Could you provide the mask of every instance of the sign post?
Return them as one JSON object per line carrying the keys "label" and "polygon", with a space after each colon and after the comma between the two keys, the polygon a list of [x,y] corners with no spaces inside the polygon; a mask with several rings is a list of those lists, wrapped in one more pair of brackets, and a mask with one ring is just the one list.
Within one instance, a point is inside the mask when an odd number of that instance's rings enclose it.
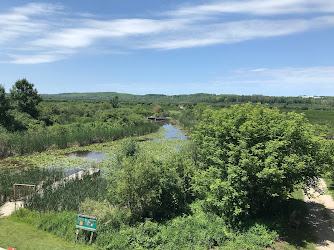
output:
{"label": "sign post", "polygon": [[96,230],[97,226],[97,218],[95,217],[84,215],[79,215],[77,216],[76,229],[77,227],[76,236],[76,242],[78,237],[79,231],[79,229],[88,230],[86,231],[91,231],[90,240],[90,245],[92,242],[93,234]]}

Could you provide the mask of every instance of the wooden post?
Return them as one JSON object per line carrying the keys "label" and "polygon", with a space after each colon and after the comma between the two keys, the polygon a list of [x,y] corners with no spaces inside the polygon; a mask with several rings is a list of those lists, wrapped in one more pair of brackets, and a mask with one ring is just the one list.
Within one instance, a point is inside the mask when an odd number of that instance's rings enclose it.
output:
{"label": "wooden post", "polygon": [[16,197],[15,188],[15,184],[13,184],[13,188],[14,196],[14,201],[16,201]]}
{"label": "wooden post", "polygon": [[91,231],[90,240],[90,246],[92,244],[93,232],[94,231]]}
{"label": "wooden post", "polygon": [[75,242],[77,242],[78,238],[79,230],[78,228],[76,231],[76,237]]}

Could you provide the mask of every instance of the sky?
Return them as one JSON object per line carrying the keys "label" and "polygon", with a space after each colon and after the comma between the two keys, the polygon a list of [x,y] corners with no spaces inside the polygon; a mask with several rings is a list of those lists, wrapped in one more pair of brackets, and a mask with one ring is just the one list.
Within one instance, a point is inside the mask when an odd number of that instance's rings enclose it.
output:
{"label": "sky", "polygon": [[168,95],[202,93],[251,95],[256,94],[276,96],[334,96],[334,0],[328,0],[179,0],[79,0],[38,1],[16,0],[0,0],[0,84],[4,85],[7,92],[16,81],[23,78],[34,84],[39,93],[46,94],[77,92],[113,92],[137,94],[164,94]]}

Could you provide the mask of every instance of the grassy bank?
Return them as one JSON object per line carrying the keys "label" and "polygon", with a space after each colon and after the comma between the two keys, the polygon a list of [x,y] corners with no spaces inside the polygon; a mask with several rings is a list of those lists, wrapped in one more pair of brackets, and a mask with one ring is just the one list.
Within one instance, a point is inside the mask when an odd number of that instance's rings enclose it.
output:
{"label": "grassy bank", "polygon": [[[54,235],[38,229],[32,225],[26,223],[14,221],[9,218],[2,218],[0,221],[0,247],[5,248],[12,248],[30,250],[56,250],[69,249],[78,250],[93,249],[88,246],[78,245],[74,244]],[[75,235],[75,231],[73,231],[73,242]]]}

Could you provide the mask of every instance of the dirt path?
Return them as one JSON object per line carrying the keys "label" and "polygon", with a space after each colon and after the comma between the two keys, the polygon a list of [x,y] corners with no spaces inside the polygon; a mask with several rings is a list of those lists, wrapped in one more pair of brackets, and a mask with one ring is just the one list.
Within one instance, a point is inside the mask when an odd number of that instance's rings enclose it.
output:
{"label": "dirt path", "polygon": [[[314,197],[309,199],[306,195],[305,200],[307,204],[309,210],[309,214],[307,218],[307,222],[312,226],[317,238],[317,249],[334,249],[334,206],[334,202],[331,196],[326,194],[320,194],[314,190],[310,190]],[[320,186],[326,193],[327,187],[325,182],[322,178],[320,181]]]}
{"label": "dirt path", "polygon": [[8,216],[15,211],[15,210],[20,208],[23,207],[23,201],[17,201],[15,202],[7,202],[2,206],[0,208],[0,214],[1,218],[3,216]]}

